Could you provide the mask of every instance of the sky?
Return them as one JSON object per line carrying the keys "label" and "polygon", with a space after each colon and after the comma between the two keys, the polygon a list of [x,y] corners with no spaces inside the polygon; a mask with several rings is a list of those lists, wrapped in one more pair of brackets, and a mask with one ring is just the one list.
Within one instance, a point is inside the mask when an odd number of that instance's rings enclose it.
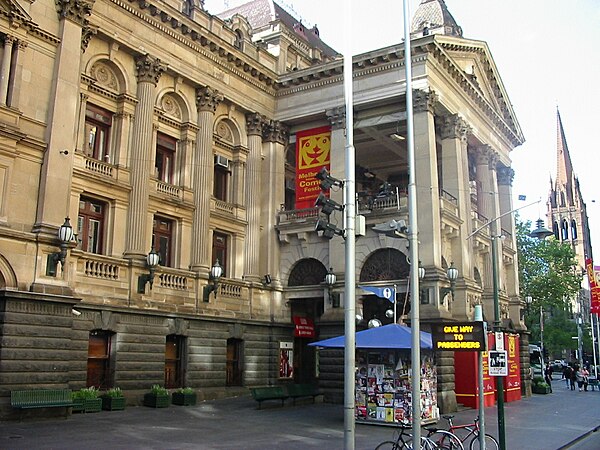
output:
{"label": "sky", "polygon": [[[600,125],[600,60],[597,48],[600,44],[600,0],[445,0],[447,7],[463,31],[463,37],[487,42],[526,141],[511,152],[512,165],[515,175],[513,183],[514,207],[518,208],[541,199],[541,203],[519,210],[520,219],[534,221],[540,217],[545,219],[551,178],[556,179],[557,152],[556,148],[557,128],[556,111],[559,110],[575,174],[578,178],[588,213],[592,244],[596,244],[596,266],[600,260],[600,193],[594,181],[600,174],[595,153],[600,150],[598,140],[594,139],[592,131]],[[351,13],[351,32],[350,41],[353,55],[400,43],[403,38],[403,2],[399,0],[279,0],[279,4],[292,11],[307,26],[318,25],[321,39],[340,53],[346,53],[348,42],[345,27],[345,10]],[[242,0],[205,0],[205,8],[212,14],[246,2]],[[409,0],[411,17],[422,0]],[[526,201],[518,201],[518,195],[526,195]]]}

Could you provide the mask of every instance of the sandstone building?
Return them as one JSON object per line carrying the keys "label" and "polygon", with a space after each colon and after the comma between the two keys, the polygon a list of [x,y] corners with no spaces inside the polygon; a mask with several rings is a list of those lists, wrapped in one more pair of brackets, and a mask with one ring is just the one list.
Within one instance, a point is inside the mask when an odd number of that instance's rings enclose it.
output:
{"label": "sandstone building", "polygon": [[[342,56],[321,41],[317,27],[307,27],[271,0],[257,0],[214,16],[197,0],[4,0],[1,6],[0,115],[0,409],[7,415],[9,390],[27,387],[121,386],[132,402],[153,384],[194,387],[205,398],[247,391],[248,386],[280,383],[280,348],[291,348],[294,381],[318,381],[333,398],[341,387],[341,369],[334,359],[316,372],[314,351],[306,343],[343,332],[343,238],[327,239],[314,231],[318,208],[296,207],[296,143],[299,132],[329,128],[331,175],[343,179],[345,142]],[[442,0],[423,0],[413,19],[412,50],[416,163],[420,257],[426,274],[421,286],[423,329],[433,320],[472,320],[474,305],[482,303],[486,320],[493,320],[491,235],[486,222],[512,209],[510,152],[525,140],[489,49],[484,41],[466,38]],[[407,219],[407,187],[406,123],[403,43],[354,56],[355,135],[358,212],[366,217],[366,234],[356,241],[356,283],[375,285],[397,284],[399,305],[406,296],[409,267],[406,242],[375,233],[371,227],[392,219]],[[498,257],[501,313],[505,326],[523,332],[513,217],[510,213],[499,220],[503,239]],[[440,403],[448,412],[456,407],[452,357],[438,354]],[[366,320],[376,316],[385,321],[386,302],[357,289],[357,306]],[[447,293],[446,269],[452,264],[460,271],[453,296]],[[299,320],[314,324],[314,338],[299,337]],[[69,223],[75,235],[62,245],[56,232]],[[224,272],[217,285],[208,276],[217,259]],[[151,274],[146,258],[152,248],[161,256]],[[338,279],[330,292],[323,280],[331,267]],[[342,213],[332,214],[342,228]]]}

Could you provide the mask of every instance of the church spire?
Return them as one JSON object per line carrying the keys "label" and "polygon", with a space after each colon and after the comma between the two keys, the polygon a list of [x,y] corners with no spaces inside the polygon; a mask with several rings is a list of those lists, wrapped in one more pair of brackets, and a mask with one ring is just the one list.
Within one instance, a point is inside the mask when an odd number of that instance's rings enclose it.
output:
{"label": "church spire", "polygon": [[557,191],[564,190],[571,197],[573,190],[573,171],[572,164],[564,131],[559,111],[557,107],[557,172],[555,188]]}

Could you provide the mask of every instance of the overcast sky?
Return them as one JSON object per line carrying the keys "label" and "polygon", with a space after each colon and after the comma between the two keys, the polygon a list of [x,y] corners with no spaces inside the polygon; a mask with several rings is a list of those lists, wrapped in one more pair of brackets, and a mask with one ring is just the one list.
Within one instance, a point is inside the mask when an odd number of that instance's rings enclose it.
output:
{"label": "overcast sky", "polygon": [[[579,179],[584,200],[587,205],[593,244],[597,244],[595,263],[600,264],[600,194],[594,180],[599,180],[598,161],[599,141],[592,131],[600,128],[600,0],[445,0],[449,10],[463,30],[463,37],[487,42],[527,142],[511,152],[515,174],[513,186],[515,208],[542,198],[542,203],[523,209],[520,216],[533,222],[540,216],[544,219],[551,177],[556,178],[556,109],[559,109],[575,173]],[[307,27],[317,24],[322,40],[341,53],[346,49],[343,9],[351,5],[353,34],[351,40],[354,55],[401,42],[403,35],[403,2],[399,0],[283,0],[277,3],[292,8]],[[245,2],[236,0],[206,0],[205,7],[211,13],[220,12],[227,3],[231,7]],[[409,0],[411,16],[415,12],[421,0]],[[518,194],[527,195],[527,202],[517,201]]]}

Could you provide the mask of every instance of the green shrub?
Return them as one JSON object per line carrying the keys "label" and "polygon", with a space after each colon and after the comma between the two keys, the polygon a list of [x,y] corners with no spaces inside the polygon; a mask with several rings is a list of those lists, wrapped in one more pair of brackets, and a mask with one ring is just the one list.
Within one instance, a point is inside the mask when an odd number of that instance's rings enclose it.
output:
{"label": "green shrub", "polygon": [[86,388],[82,388],[78,391],[76,391],[72,393],[72,397],[75,399],[94,399],[98,398],[99,394],[99,391],[93,386]]}
{"label": "green shrub", "polygon": [[532,384],[537,385],[545,385],[547,386],[543,377],[542,377],[537,376],[532,379]]}
{"label": "green shrub", "polygon": [[157,384],[153,384],[151,388],[151,393],[158,396],[166,396],[169,394],[167,389]]}
{"label": "green shrub", "polygon": [[105,396],[113,398],[123,398],[124,396],[122,392],[121,388],[117,387],[113,387],[115,388],[110,388],[110,389],[106,391]]}
{"label": "green shrub", "polygon": [[194,394],[195,392],[193,388],[189,387],[185,387],[183,388],[179,388],[177,391],[177,392],[188,395],[190,394]]}

